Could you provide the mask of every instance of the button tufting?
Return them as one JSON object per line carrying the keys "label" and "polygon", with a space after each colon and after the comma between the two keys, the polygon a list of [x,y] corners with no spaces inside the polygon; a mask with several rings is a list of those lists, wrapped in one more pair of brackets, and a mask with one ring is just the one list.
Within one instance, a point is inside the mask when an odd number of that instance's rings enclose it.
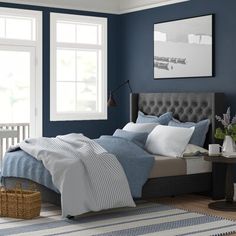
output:
{"label": "button tufting", "polygon": [[206,102],[202,102],[201,105],[203,108],[207,107],[208,105],[208,103]]}
{"label": "button tufting", "polygon": [[162,113],[166,113],[167,112],[167,108],[165,107],[164,106],[161,110]]}
{"label": "button tufting", "polygon": [[192,101],[191,105],[192,107],[196,107],[197,106],[197,102],[193,101]]}
{"label": "button tufting", "polygon": [[171,104],[171,102],[170,101],[166,101],[166,106],[170,106]]}
{"label": "button tufting", "polygon": [[211,118],[212,114],[211,102],[204,98],[199,99],[194,97],[194,98],[189,99],[188,97],[172,97],[166,96],[168,97],[149,96],[151,97],[144,97],[140,98],[139,103],[139,109],[144,111],[145,115],[146,114],[160,115],[168,111],[170,111],[173,113],[174,117],[178,119],[183,122],[190,121],[197,122],[202,119]]}
{"label": "button tufting", "polygon": [[174,104],[174,106],[179,106],[179,102],[177,101],[175,101]]}
{"label": "button tufting", "polygon": [[198,108],[197,111],[198,114],[202,114],[202,108]]}
{"label": "button tufting", "polygon": [[154,101],[150,101],[149,104],[150,106],[154,106],[155,102]]}
{"label": "button tufting", "polygon": [[195,115],[191,117],[193,118],[191,119],[193,122],[197,122],[198,120],[197,116]]}
{"label": "button tufting", "polygon": [[192,114],[193,111],[192,108],[189,107],[187,110],[187,113]]}

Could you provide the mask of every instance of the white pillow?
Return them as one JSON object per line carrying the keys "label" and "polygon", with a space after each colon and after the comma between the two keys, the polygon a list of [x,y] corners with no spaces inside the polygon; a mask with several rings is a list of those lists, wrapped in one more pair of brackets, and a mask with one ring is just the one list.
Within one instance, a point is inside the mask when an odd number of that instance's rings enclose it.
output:
{"label": "white pillow", "polygon": [[208,150],[196,145],[192,144],[188,144],[183,154],[183,157],[189,157],[196,156],[200,156],[205,154],[206,155],[208,154]]}
{"label": "white pillow", "polygon": [[124,128],[123,129],[123,130],[131,132],[148,133],[150,133],[155,127],[159,125],[159,123],[135,123],[131,122],[127,124],[126,124]]}
{"label": "white pillow", "polygon": [[146,142],[145,147],[147,151],[153,154],[172,157],[182,157],[187,145],[194,131],[194,127],[190,128],[175,127],[158,125],[150,134],[149,134]]}

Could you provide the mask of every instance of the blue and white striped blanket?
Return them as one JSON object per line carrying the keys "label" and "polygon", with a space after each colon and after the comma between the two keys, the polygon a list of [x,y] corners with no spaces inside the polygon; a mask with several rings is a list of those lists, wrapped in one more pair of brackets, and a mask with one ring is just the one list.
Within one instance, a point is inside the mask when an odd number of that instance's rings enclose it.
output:
{"label": "blue and white striped blanket", "polygon": [[[112,136],[101,136],[99,139],[93,140],[105,149],[110,153],[114,154],[120,163],[123,168],[128,180],[131,193],[134,198],[140,198],[142,193],[142,188],[144,184],[147,180],[154,162],[154,158],[144,150],[134,143],[123,138],[116,137]],[[52,181],[52,177],[49,171],[45,169],[43,163],[25,152],[21,150],[17,150],[19,151],[5,153],[2,177],[16,177],[28,179],[32,180],[51,189],[56,192],[59,192],[55,186]]]}
{"label": "blue and white striped blanket", "polygon": [[135,204],[132,198],[127,179],[123,169],[114,155],[107,152],[107,151],[94,141],[80,134],[68,134],[70,135],[58,136],[55,138],[41,138],[29,139],[14,147],[8,151],[13,151],[19,148],[43,163],[44,167],[50,172],[54,186],[61,192],[62,214],[65,217],[69,215],[75,216],[92,211],[101,211],[99,210],[128,206],[133,207]]}

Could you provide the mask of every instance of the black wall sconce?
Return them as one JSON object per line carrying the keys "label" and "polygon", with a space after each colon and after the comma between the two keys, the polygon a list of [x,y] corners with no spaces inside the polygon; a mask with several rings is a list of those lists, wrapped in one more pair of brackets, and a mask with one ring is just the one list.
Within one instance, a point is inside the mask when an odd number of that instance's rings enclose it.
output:
{"label": "black wall sconce", "polygon": [[127,81],[126,81],[113,90],[109,92],[109,96],[107,104],[108,107],[116,107],[117,105],[117,104],[113,96],[113,94],[119,90],[121,88],[127,84],[128,84],[128,86],[130,90],[131,94],[132,92],[132,90],[128,79]]}

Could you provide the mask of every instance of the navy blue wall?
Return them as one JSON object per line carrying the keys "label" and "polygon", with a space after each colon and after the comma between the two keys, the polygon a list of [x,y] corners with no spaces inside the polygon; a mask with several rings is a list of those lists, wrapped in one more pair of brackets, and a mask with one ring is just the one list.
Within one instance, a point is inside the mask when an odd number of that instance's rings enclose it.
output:
{"label": "navy blue wall", "polygon": [[[50,39],[50,23],[49,19],[50,15],[50,12],[55,12],[73,14],[79,14],[86,15],[108,17],[108,86],[109,90],[114,88],[120,84],[120,79],[119,75],[120,69],[120,51],[118,47],[120,39],[120,21],[119,16],[111,14],[106,14],[90,12],[71,10],[31,6],[5,3],[0,3],[0,7],[15,7],[25,9],[38,10],[43,11],[43,81],[43,136],[55,136],[59,134],[64,134],[72,132],[79,132],[83,133],[91,138],[95,138],[100,136],[102,134],[111,134],[121,123],[121,119],[117,119],[122,113],[120,105],[115,109],[109,109],[108,120],[98,121],[77,121],[55,122],[50,122],[50,92],[50,62],[49,45]],[[122,99],[117,98],[117,102]]]}
{"label": "navy blue wall", "polygon": [[[236,22],[235,18],[236,6],[236,0],[230,0],[224,1],[220,0],[192,0],[188,2],[160,7],[127,14],[121,16],[122,34],[122,41],[121,45],[122,51],[122,80],[130,79],[134,92],[164,92],[168,91],[172,92],[193,91],[217,91],[226,93],[228,102],[236,112]],[[159,22],[189,17],[193,16],[204,15],[205,14],[215,14],[215,77],[211,78],[179,79],[157,80],[153,80],[153,24]],[[126,101],[125,112],[123,123],[127,122],[129,118],[128,94],[124,96]]]}

